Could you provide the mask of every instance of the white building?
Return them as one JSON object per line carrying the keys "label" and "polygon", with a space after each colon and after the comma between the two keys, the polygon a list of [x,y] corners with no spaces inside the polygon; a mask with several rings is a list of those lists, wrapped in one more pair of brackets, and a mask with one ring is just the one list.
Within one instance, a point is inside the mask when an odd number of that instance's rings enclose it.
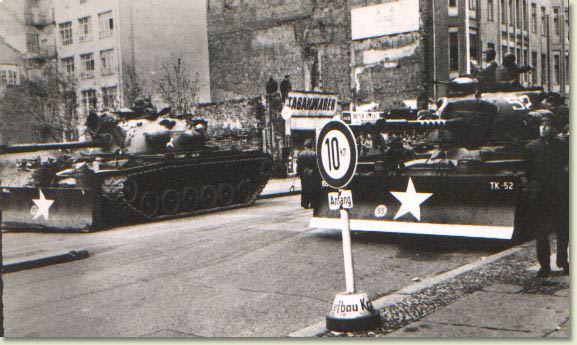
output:
{"label": "white building", "polygon": [[129,72],[136,73],[143,83],[150,83],[160,73],[159,68],[164,65],[174,64],[179,58],[192,79],[198,79],[199,90],[197,96],[197,102],[209,102],[208,54],[205,19],[206,5],[204,1],[170,0],[53,0],[55,17],[57,28],[57,48],[60,65],[63,71],[74,73],[78,77],[79,98],[82,113],[86,113],[89,108],[102,109],[115,107],[129,102],[125,90],[129,81]]}

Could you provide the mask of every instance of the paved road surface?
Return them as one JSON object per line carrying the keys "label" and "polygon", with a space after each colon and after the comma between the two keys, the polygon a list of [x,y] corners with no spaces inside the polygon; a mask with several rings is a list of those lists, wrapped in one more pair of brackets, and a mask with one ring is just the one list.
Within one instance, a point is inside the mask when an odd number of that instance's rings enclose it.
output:
{"label": "paved road surface", "polygon": [[[159,336],[284,336],[317,322],[329,312],[335,293],[345,290],[340,231],[308,229],[310,211],[301,209],[299,195],[258,201],[251,207],[196,217],[119,228],[88,234],[3,233],[4,258],[38,254],[43,252],[88,249],[90,257],[82,260],[4,275],[5,336],[72,337]],[[446,240],[438,238],[421,239],[378,234],[361,233],[353,235],[353,254],[357,289],[367,291],[372,299],[399,289],[414,282],[414,278],[431,276],[474,261],[500,249],[483,242]]]}

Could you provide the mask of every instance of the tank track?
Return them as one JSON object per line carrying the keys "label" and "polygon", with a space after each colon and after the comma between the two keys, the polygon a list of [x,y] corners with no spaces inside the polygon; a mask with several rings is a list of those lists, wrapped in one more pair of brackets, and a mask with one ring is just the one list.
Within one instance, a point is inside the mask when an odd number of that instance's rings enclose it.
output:
{"label": "tank track", "polygon": [[[139,223],[158,220],[163,220],[210,213],[225,210],[249,206],[253,203],[266,185],[272,173],[272,159],[267,155],[260,155],[256,157],[240,157],[207,161],[167,162],[139,169],[134,172],[126,174],[121,172],[117,174],[103,178],[100,184],[101,221],[96,223],[96,227]],[[253,184],[251,193],[240,202],[234,202],[228,205],[221,205],[217,204],[213,207],[185,211],[181,209],[176,212],[169,214],[148,215],[133,202],[129,202],[125,199],[124,188],[126,181],[131,178],[144,178],[151,182],[156,177],[162,176],[165,178],[171,174],[180,171],[193,171],[197,169],[201,171],[211,170],[216,171],[220,168],[228,166],[245,166],[253,165],[250,169],[260,173],[252,176],[242,176],[237,178],[246,180]],[[214,185],[215,180],[206,184]],[[163,181],[155,181],[160,185]],[[198,180],[193,183],[198,185]],[[183,195],[179,192],[180,197]]]}

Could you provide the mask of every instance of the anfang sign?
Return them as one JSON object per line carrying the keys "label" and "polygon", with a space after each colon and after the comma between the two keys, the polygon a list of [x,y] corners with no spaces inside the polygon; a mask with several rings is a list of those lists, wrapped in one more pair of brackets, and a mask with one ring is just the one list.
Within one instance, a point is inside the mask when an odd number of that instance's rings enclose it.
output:
{"label": "anfang sign", "polygon": [[337,210],[341,208],[347,209],[351,209],[353,207],[353,203],[352,192],[349,190],[340,190],[342,191],[328,193],[329,203],[329,208],[332,210]]}

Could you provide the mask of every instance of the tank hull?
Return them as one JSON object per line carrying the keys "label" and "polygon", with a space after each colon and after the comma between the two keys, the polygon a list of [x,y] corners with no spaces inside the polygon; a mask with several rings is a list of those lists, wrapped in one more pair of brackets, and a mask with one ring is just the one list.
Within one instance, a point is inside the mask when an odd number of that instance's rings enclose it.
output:
{"label": "tank hull", "polygon": [[[352,191],[354,207],[349,212],[351,230],[360,231],[465,237],[486,238],[508,240],[513,238],[517,200],[519,196],[520,178],[515,176],[477,175],[424,175],[417,172],[394,176],[356,176],[348,187]],[[327,193],[335,191],[329,188],[322,188],[319,205],[314,210],[313,217],[310,222],[311,227],[337,229],[341,228],[338,210],[330,210]]]}
{"label": "tank hull", "polygon": [[269,155],[258,152],[229,151],[229,152],[182,153],[171,155],[163,154],[131,157],[137,162],[126,168],[105,168],[94,171],[88,170],[77,178],[77,188],[1,187],[0,207],[3,211],[2,228],[52,231],[89,231],[124,224],[130,224],[195,215],[251,205],[267,183],[272,169],[272,161]]}

